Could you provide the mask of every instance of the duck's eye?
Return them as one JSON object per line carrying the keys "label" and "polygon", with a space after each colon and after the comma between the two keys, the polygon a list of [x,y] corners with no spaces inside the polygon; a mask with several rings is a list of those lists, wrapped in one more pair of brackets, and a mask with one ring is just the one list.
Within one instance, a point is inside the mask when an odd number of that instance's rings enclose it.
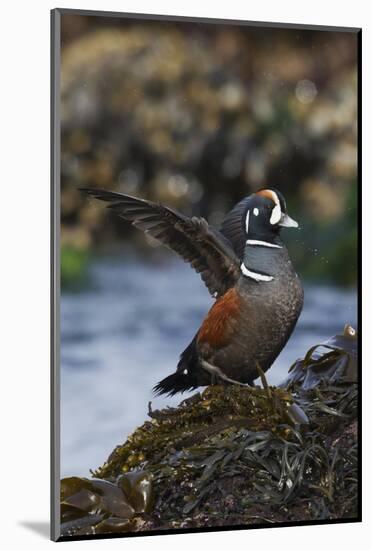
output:
{"label": "duck's eye", "polygon": [[256,216],[260,215],[259,214],[259,210],[258,208],[254,208],[253,210],[253,214]]}

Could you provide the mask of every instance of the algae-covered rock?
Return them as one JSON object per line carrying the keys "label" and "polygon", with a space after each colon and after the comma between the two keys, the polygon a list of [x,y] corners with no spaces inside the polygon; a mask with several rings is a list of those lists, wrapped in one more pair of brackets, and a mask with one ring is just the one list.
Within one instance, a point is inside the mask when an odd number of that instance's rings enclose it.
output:
{"label": "algae-covered rock", "polygon": [[62,481],[62,527],[65,534],[86,534],[213,526],[240,525],[357,517],[357,425],[356,332],[347,326],[343,335],[334,337],[325,343],[309,350],[304,359],[296,362],[283,386],[278,388],[268,386],[262,373],[262,387],[211,386],[175,407],[154,412],[149,405],[149,419],[111,453],[106,463],[92,473],[94,480],[71,478]]}

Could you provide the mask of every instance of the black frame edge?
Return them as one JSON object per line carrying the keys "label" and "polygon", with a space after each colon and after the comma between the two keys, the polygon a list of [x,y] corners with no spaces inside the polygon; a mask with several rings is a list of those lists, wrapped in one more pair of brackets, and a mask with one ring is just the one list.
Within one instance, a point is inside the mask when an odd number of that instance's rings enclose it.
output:
{"label": "black frame edge", "polygon": [[271,529],[289,527],[303,527],[319,525],[324,526],[329,526],[338,524],[355,523],[360,523],[361,519],[358,516],[354,518],[349,518],[329,520],[297,521],[289,522],[281,522],[273,525],[269,524],[234,525],[230,526],[194,528],[174,529],[167,529],[155,531],[148,531],[121,533],[113,533],[89,535],[83,535],[61,536],[57,542],[64,542],[85,540],[108,539],[127,538],[166,535],[178,535],[192,533],[228,532],[232,531],[246,531],[264,529]]}
{"label": "black frame edge", "polygon": [[212,18],[193,16],[187,16],[137,13],[129,12],[123,12],[91,10],[68,8],[56,8],[60,15],[77,15],[126,18],[133,19],[151,20],[156,21],[193,22],[211,24],[219,24],[244,25],[254,27],[280,28],[340,32],[357,32],[362,29],[358,27],[346,27],[323,25],[277,22],[257,21],[243,20]]}
{"label": "black frame edge", "polygon": [[59,360],[59,332],[60,264],[60,164],[59,100],[60,86],[60,42],[61,17],[60,10],[54,8],[51,12],[50,71],[51,82],[50,121],[51,181],[50,185],[51,207],[51,234],[50,243],[51,265],[51,307],[50,311],[51,319],[51,354],[50,377],[51,409],[50,438],[51,467],[50,471],[51,483],[50,498],[51,502],[50,511],[50,539],[56,541],[60,539],[60,512],[59,508],[60,492],[60,383]]}
{"label": "black frame edge", "polygon": [[357,210],[357,259],[358,273],[357,288],[358,346],[359,350],[358,361],[358,381],[359,385],[358,398],[358,431],[357,435],[358,439],[358,514],[361,522],[363,509],[362,496],[362,394],[363,390],[362,375],[363,354],[362,323],[362,220],[362,28],[357,31],[357,173],[358,177]]}

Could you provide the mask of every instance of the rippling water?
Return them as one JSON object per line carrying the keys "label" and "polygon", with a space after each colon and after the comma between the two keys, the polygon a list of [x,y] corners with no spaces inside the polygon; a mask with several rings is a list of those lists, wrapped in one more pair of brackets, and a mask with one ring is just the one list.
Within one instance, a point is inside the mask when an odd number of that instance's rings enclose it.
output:
{"label": "rippling water", "polygon": [[[174,371],[181,351],[187,346],[212,302],[199,277],[186,265],[176,259],[164,265],[134,261],[128,262],[105,259],[91,265],[89,288],[79,293],[63,293],[61,301],[61,475],[89,475],[89,470],[101,465],[115,446],[124,441],[129,434],[146,419],[147,405],[150,400],[154,408],[177,404],[186,396],[153,398],[150,388],[163,377]],[[305,290],[304,309],[294,333],[283,351],[267,374],[270,383],[277,384],[285,377],[289,366],[311,346],[342,330],[344,323],[356,324],[356,292],[309,285]]]}

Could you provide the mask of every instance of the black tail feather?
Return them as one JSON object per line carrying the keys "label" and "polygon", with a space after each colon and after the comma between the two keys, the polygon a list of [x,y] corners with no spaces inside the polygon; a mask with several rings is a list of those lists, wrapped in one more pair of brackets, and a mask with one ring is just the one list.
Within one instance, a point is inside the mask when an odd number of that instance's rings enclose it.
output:
{"label": "black tail feather", "polygon": [[179,392],[190,391],[195,389],[199,386],[197,374],[198,361],[196,347],[197,333],[191,342],[183,352],[180,357],[176,372],[161,380],[153,389],[155,395],[160,395],[165,394],[172,396]]}
{"label": "black tail feather", "polygon": [[154,394],[157,396],[164,394],[171,396],[173,396],[177,393],[192,390],[197,387],[189,376],[182,371],[179,370],[174,373],[168,376],[155,385],[153,389]]}

